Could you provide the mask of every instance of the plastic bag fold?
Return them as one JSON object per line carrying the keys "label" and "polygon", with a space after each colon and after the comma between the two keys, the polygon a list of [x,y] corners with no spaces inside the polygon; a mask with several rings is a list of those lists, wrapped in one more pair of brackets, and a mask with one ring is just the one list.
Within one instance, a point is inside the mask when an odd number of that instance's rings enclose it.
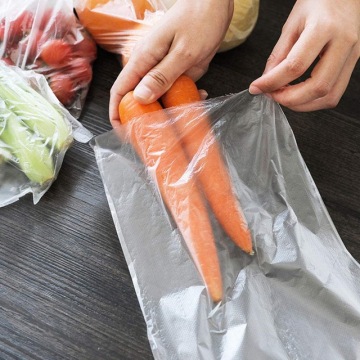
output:
{"label": "plastic bag fold", "polygon": [[[144,118],[135,119],[129,126],[98,136],[91,141],[111,211],[147,327],[148,337],[155,359],[202,359],[206,360],[265,359],[356,359],[360,351],[359,333],[360,323],[360,267],[345,248],[335,228],[299,151],[293,133],[279,105],[263,95],[254,97],[246,91],[241,93],[206,101],[201,107],[211,120],[212,130],[219,145],[252,237],[255,254],[251,257],[234,244],[209,210],[223,282],[223,299],[216,304],[212,300],[182,234],[162,198],[151,169],[145,166],[142,158],[133,146],[129,135]],[[198,106],[194,104],[166,111],[169,121],[159,126],[173,126],[182,117],[193,113]],[[207,158],[207,145],[205,140],[197,155]],[[190,165],[182,181],[197,175]],[[193,123],[189,122],[188,131],[195,130],[196,116]],[[160,160],[166,151],[157,153]],[[197,158],[191,158],[189,164],[196,162]]]}

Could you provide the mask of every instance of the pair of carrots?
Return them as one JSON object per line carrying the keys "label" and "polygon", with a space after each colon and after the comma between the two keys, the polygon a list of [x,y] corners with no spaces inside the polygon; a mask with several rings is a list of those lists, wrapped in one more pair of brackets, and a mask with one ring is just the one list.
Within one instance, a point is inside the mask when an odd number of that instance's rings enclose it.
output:
{"label": "pair of carrots", "polygon": [[[132,144],[144,163],[154,176],[163,200],[169,210],[181,233],[214,302],[220,301],[223,296],[223,289],[220,269],[215,242],[204,196],[210,206],[218,221],[229,236],[240,248],[249,254],[253,253],[251,236],[237,199],[234,193],[229,175],[208,119],[201,108],[197,106],[192,112],[179,112],[179,116],[174,123],[170,123],[167,116],[159,102],[146,105],[138,103],[133,96],[133,92],[129,92],[123,98],[119,105],[119,115],[122,125],[137,117],[142,116],[141,121],[132,123],[131,140]],[[182,74],[178,79],[161,99],[164,107],[169,108],[200,101],[199,92],[194,82],[188,77]],[[208,144],[205,155],[198,152],[202,149],[204,141]],[[186,130],[190,122],[195,120],[196,124],[191,131]],[[189,161],[196,158],[190,174]]]}

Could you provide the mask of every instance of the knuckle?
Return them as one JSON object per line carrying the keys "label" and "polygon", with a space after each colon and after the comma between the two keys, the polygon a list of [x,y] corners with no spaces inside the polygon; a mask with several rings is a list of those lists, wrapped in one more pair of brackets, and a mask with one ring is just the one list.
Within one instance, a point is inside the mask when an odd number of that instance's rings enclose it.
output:
{"label": "knuckle", "polygon": [[133,62],[140,63],[153,64],[159,62],[165,55],[167,51],[168,50],[164,47],[160,46],[153,46],[153,44],[147,41],[142,40],[144,41],[141,41],[135,45],[132,52],[132,56]]}
{"label": "knuckle", "polygon": [[343,39],[344,42],[350,46],[355,46],[359,41],[359,36],[356,32],[352,32],[348,31],[350,32],[345,33]]}
{"label": "knuckle", "polygon": [[330,83],[324,80],[320,80],[314,85],[313,89],[314,95],[319,98],[319,97],[323,97],[329,94],[331,87]]}
{"label": "knuckle", "polygon": [[321,31],[325,34],[326,33],[330,33],[336,30],[337,24],[332,20],[325,17],[324,18],[319,20],[318,22],[313,24],[312,31],[313,29],[314,33]]}
{"label": "knuckle", "polygon": [[326,100],[325,107],[329,109],[335,108],[339,103],[340,99],[338,96],[329,96]]}
{"label": "knuckle", "polygon": [[267,61],[267,63],[271,63],[270,64],[275,62],[277,58],[278,57],[274,54],[276,53],[271,53],[268,58]]}
{"label": "knuckle", "polygon": [[151,77],[151,78],[159,87],[164,88],[168,86],[169,82],[166,76],[160,71],[156,69],[151,69],[147,75],[147,76]]}
{"label": "knuckle", "polygon": [[289,18],[283,25],[281,29],[281,30],[282,33],[286,33],[287,31],[290,27],[290,23]]}
{"label": "knuckle", "polygon": [[267,92],[271,91],[275,89],[274,82],[270,79],[263,79],[263,84],[262,82],[261,89],[266,92]]}
{"label": "knuckle", "polygon": [[301,59],[295,58],[291,59],[287,59],[286,64],[286,71],[291,75],[295,77],[299,77],[300,76],[306,71],[306,67],[304,63]]}
{"label": "knuckle", "polygon": [[173,51],[175,52],[175,56],[183,60],[183,61],[190,62],[197,56],[190,48],[189,46],[184,45],[180,45]]}
{"label": "knuckle", "polygon": [[278,100],[280,104],[281,103],[284,106],[288,108],[291,108],[297,105],[297,101],[288,96],[289,97],[283,97],[283,98]]}

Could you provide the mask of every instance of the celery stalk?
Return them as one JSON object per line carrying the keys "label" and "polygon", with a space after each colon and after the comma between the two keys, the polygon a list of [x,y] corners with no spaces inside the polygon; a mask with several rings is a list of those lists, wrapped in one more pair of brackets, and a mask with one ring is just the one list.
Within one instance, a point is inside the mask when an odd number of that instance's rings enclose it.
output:
{"label": "celery stalk", "polygon": [[31,131],[20,118],[8,109],[4,108],[0,108],[0,140],[7,145],[7,149],[11,152],[18,166],[31,181],[41,185],[54,179],[55,171],[53,160],[49,150],[44,141]]}
{"label": "celery stalk", "polygon": [[0,64],[0,97],[5,103],[7,108],[19,116],[34,133],[45,139],[48,144],[60,151],[66,149],[70,144],[72,140],[71,129],[61,113],[48,101],[40,94],[33,89],[12,69],[4,65]]}

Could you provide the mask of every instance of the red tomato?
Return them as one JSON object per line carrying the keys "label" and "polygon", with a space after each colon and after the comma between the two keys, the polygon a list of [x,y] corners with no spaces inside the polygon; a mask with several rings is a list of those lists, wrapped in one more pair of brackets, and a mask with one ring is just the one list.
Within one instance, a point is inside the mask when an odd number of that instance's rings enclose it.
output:
{"label": "red tomato", "polygon": [[20,42],[22,55],[27,57],[26,62],[28,64],[32,63],[35,59],[39,53],[39,50],[41,46],[46,40],[42,31],[40,30],[36,30],[36,32],[33,32],[23,40]]}
{"label": "red tomato", "polygon": [[89,84],[92,78],[92,68],[90,64],[88,59],[82,58],[76,58],[72,60],[73,61],[69,64],[68,75],[74,79],[74,83],[81,87],[86,85]]}
{"label": "red tomato", "polygon": [[42,15],[39,25],[39,29],[41,30],[45,30],[47,26],[49,26],[51,18],[52,18],[53,9],[51,8],[47,8],[49,9],[44,10],[44,12]]}
{"label": "red tomato", "polygon": [[70,58],[72,54],[72,50],[70,45],[64,41],[59,39],[53,39],[45,42],[41,47],[40,52],[40,56],[44,62],[48,65],[56,68],[64,66]]}
{"label": "red tomato", "polygon": [[95,42],[87,35],[84,35],[84,39],[83,40],[79,42],[74,44],[74,54],[79,57],[87,58],[90,60],[96,59],[97,49]]}
{"label": "red tomato", "polygon": [[2,20],[1,18],[0,25],[0,41],[2,42],[4,40],[5,28],[5,18],[3,18]]}
{"label": "red tomato", "polygon": [[21,29],[22,35],[26,34],[30,32],[33,24],[34,18],[34,16],[32,12],[26,10],[22,13],[14,20],[15,24],[14,26],[15,28],[17,27]]}
{"label": "red tomato", "polygon": [[24,35],[28,34],[31,30],[31,29],[33,22],[33,14],[29,11],[24,11],[24,12],[20,14],[17,18],[10,22],[9,29],[9,42],[14,43],[16,43],[24,37]]}
{"label": "red tomato", "polygon": [[76,25],[75,18],[73,14],[69,15],[61,11],[56,12],[51,8],[45,10],[39,25],[39,28],[48,34],[49,37],[59,38],[60,39],[64,37],[70,30],[74,29]]}
{"label": "red tomato", "polygon": [[8,65],[15,65],[15,63],[8,57],[4,57],[0,59],[2,61]]}
{"label": "red tomato", "polygon": [[8,46],[16,45],[20,40],[30,32],[33,22],[33,16],[32,12],[26,10],[26,11],[22,12],[19,16],[10,22],[3,18],[0,23],[0,41],[6,41]]}
{"label": "red tomato", "polygon": [[70,105],[74,98],[75,94],[75,90],[73,82],[67,75],[59,72],[55,72],[50,76],[49,83],[50,87],[60,102],[65,106]]}

